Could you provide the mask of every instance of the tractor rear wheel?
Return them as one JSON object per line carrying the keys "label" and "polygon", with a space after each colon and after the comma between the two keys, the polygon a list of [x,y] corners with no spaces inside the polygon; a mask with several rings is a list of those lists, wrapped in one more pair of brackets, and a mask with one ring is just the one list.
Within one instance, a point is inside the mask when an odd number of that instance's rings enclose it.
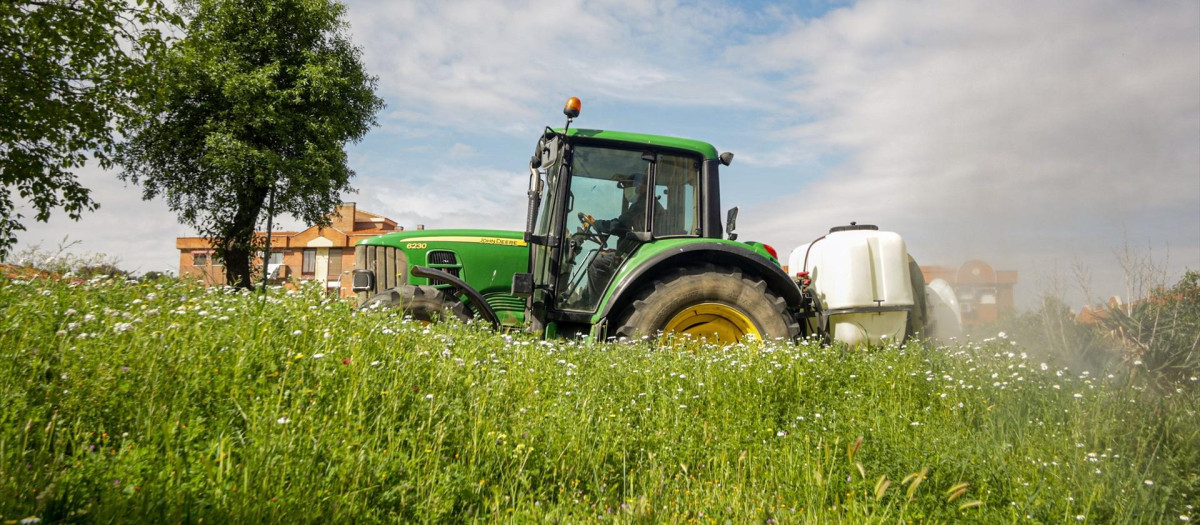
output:
{"label": "tractor rear wheel", "polygon": [[427,285],[418,286],[410,285],[402,285],[384,291],[368,299],[361,308],[392,308],[397,309],[419,321],[430,322],[441,320],[457,319],[464,322],[472,318],[463,302],[433,286]]}
{"label": "tractor rear wheel", "polygon": [[615,333],[618,337],[634,339],[659,333],[675,333],[722,343],[732,343],[754,338],[761,340],[773,340],[779,338],[794,338],[800,331],[799,325],[786,310],[786,301],[767,289],[765,282],[745,277],[740,271],[709,266],[703,267],[682,268],[672,275],[655,280],[630,304]]}

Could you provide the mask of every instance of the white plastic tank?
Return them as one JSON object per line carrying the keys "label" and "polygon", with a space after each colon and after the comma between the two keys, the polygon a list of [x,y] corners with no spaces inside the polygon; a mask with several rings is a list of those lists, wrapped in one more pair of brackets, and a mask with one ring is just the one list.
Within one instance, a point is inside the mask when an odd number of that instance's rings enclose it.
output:
{"label": "white plastic tank", "polygon": [[828,330],[832,339],[852,345],[864,343],[878,344],[886,340],[905,337],[908,316],[914,304],[914,298],[905,243],[899,233],[879,231],[876,226],[853,224],[834,228],[824,237],[795,249],[789,257],[789,272],[808,271],[812,290],[821,303],[822,310],[829,318]]}
{"label": "white plastic tank", "polygon": [[961,310],[954,290],[948,282],[942,279],[933,279],[926,287],[928,325],[932,336],[938,338],[945,339],[962,336],[962,321]]}

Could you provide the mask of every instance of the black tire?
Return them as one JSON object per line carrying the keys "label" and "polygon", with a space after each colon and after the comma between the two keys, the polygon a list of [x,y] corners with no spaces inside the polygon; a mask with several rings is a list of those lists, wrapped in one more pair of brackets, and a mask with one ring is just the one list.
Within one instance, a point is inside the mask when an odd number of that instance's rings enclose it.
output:
{"label": "black tire", "polygon": [[927,336],[928,321],[927,302],[924,277],[920,267],[910,254],[909,259],[910,281],[913,293],[914,305],[913,311],[909,313],[906,338],[914,338],[919,334],[922,338]]}
{"label": "black tire", "polygon": [[669,324],[690,308],[705,304],[716,304],[734,309],[751,322],[763,340],[794,339],[800,332],[800,325],[787,311],[786,301],[768,289],[764,281],[747,278],[738,270],[710,266],[681,268],[673,274],[654,280],[634,299],[621,318],[615,333],[619,338],[638,339],[665,331]]}
{"label": "black tire", "polygon": [[432,322],[440,320],[457,319],[464,322],[472,318],[463,302],[433,286],[427,285],[420,286],[404,285],[389,289],[367,299],[362,307],[366,309],[377,308],[395,308],[419,321]]}

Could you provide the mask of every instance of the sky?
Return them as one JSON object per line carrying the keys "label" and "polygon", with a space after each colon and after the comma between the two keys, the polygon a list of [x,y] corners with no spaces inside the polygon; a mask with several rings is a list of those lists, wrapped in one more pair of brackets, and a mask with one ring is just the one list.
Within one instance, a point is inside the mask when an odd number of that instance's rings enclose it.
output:
{"label": "sky", "polygon": [[[1165,282],[1175,282],[1186,268],[1200,270],[1200,3],[1192,1],[867,1],[751,2],[645,0],[455,1],[348,0],[349,30],[387,105],[364,140],[347,148],[357,191],[344,199],[407,226],[522,228],[528,157],[543,126],[563,126],[562,104],[570,95],[583,99],[583,110],[573,127],[634,131],[701,139],[736,155],[732,166],[722,171],[723,206],[739,206],[739,239],[768,242],[785,254],[842,224],[855,221],[902,234],[918,263],[955,267],[973,258],[1019,274],[1017,307],[1034,308],[1044,292],[1065,295],[1070,304],[1127,294],[1122,256],[1159,269]],[[19,245],[55,249],[66,238],[74,251],[110,254],[134,272],[179,270],[175,236],[191,235],[161,201],[142,201],[140,188],[119,182],[114,173],[88,167],[78,175],[102,207],[75,223],[58,213],[47,223],[28,223]]]}

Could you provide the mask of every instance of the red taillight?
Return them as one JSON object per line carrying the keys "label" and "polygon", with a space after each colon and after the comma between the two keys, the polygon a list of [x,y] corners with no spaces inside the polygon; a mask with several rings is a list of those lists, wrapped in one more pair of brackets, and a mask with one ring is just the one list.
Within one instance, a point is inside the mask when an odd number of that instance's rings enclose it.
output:
{"label": "red taillight", "polygon": [[778,261],[778,258],[777,251],[771,246],[767,244],[762,244],[763,248],[774,258]]}
{"label": "red taillight", "polygon": [[808,271],[802,271],[796,273],[796,277],[803,278],[801,279],[806,278],[810,275]]}

